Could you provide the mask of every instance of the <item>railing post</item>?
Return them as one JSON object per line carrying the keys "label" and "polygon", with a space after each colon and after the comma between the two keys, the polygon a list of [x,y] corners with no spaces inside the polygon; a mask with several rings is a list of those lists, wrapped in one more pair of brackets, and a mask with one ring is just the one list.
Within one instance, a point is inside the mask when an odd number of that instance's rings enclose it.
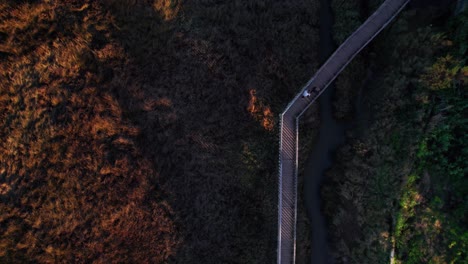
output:
{"label": "railing post", "polygon": [[[282,114],[280,114],[279,160],[278,195],[278,239],[277,258],[278,264],[295,263],[296,254],[297,190],[299,138],[299,120],[302,115],[307,109],[324,91],[359,52],[396,17],[399,12],[405,7],[409,0],[386,0],[362,25],[347,38],[322,66],[288,105]],[[284,210],[283,199],[283,192],[291,191],[292,199],[294,199],[292,206],[287,213],[293,212],[293,223],[285,223],[283,217]],[[291,111],[293,120],[287,120],[286,124],[289,130],[294,129],[293,134],[294,139],[287,137],[288,142],[286,146],[294,145],[293,153],[289,153],[285,156],[284,139],[285,116]],[[283,175],[284,157],[288,157],[286,164],[292,166],[288,173],[292,170],[292,186],[284,186],[287,190],[283,189]],[[287,254],[283,254],[282,233],[284,228],[282,224],[287,225],[287,230],[292,230],[292,234],[288,234],[288,239],[292,238],[290,247],[292,251]],[[320,87],[319,91],[315,93],[313,98],[307,99],[307,101],[299,101],[303,92],[311,87]],[[386,11],[390,17],[386,18],[381,25],[373,23],[377,18],[386,15]],[[369,36],[365,29],[372,27],[378,26]],[[291,254],[291,259],[288,259],[283,262],[283,257]],[[357,43],[358,48],[353,48],[352,43]],[[323,81],[322,76],[328,76]],[[289,159],[292,155],[292,161],[292,165]],[[297,109],[298,105],[294,105],[298,103],[301,108]],[[338,65],[338,67],[331,67],[334,65]],[[293,127],[289,127],[291,122]],[[390,3],[398,3],[393,5]],[[333,69],[331,73],[329,69]],[[295,110],[293,106],[297,106]],[[289,151],[289,147],[285,148]],[[287,197],[290,197],[286,192]],[[291,181],[286,182],[291,183]]]}

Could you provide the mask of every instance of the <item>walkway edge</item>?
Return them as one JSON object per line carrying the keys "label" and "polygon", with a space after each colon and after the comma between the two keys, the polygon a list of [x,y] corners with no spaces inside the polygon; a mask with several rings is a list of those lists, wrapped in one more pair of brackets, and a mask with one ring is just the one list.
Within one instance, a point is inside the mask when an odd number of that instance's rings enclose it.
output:
{"label": "walkway edge", "polygon": [[[315,101],[362,49],[368,45],[404,8],[410,0],[386,0],[366,21],[345,40],[294,98],[280,115],[279,163],[278,194],[278,236],[277,259],[278,264],[288,264],[295,263],[296,255],[297,191],[299,132],[298,126],[300,117],[308,108]],[[311,92],[311,96],[303,99],[302,94],[307,90]]]}

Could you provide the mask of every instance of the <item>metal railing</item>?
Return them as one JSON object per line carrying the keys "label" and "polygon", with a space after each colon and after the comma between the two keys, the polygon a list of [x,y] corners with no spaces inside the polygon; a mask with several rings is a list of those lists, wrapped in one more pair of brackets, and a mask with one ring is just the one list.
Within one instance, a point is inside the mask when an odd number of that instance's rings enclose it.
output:
{"label": "metal railing", "polygon": [[[278,237],[277,260],[278,264],[289,263],[295,263],[296,253],[297,192],[298,157],[299,131],[298,126],[300,117],[308,108],[324,91],[363,48],[383,30],[401,11],[410,0],[386,0],[358,29],[351,34],[329,58],[287,106],[280,116],[279,166],[278,223]],[[294,211],[293,219],[286,219],[283,217],[292,211],[285,212],[283,197],[283,193],[290,194],[294,200],[293,208],[286,208]],[[312,98],[301,99],[301,94],[311,87],[318,87],[319,91],[314,91]],[[284,147],[284,131],[292,131],[293,139],[287,137],[288,145],[294,145],[294,151]],[[282,242],[288,243],[288,241],[283,241],[282,231],[289,231],[292,238],[291,245],[284,246]],[[283,186],[283,169],[289,171],[289,177],[293,177],[292,181],[287,181],[289,186]],[[285,157],[293,157],[287,161],[293,161],[290,168],[283,167],[286,160]],[[385,15],[391,15],[379,24],[378,18],[385,17]],[[354,43],[358,43],[357,47],[353,48]],[[286,252],[289,254],[284,254],[283,250],[293,252]],[[374,28],[371,32],[365,30]],[[291,151],[291,153],[285,153],[286,150]],[[285,123],[288,128],[285,130]]]}

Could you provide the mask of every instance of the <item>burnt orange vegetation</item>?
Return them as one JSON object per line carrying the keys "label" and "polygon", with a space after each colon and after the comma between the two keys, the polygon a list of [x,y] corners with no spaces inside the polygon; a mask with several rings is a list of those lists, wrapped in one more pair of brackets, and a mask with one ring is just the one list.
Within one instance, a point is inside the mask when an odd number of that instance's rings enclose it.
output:
{"label": "burnt orange vegetation", "polygon": [[257,97],[256,94],[256,90],[251,89],[253,90],[249,90],[250,96],[249,104],[247,109],[250,114],[257,120],[259,121],[263,128],[270,131],[273,130],[274,126],[274,121],[272,112],[269,106],[265,106],[262,102],[259,102]]}
{"label": "burnt orange vegetation", "polygon": [[[268,263],[274,260],[276,243],[276,146],[275,116],[298,87],[307,79],[314,60],[314,26],[310,21],[316,9],[305,2],[290,5],[280,1],[250,1],[242,5],[230,2],[214,3],[207,1],[80,1],[64,0],[60,1],[3,1],[0,5],[0,160],[0,263],[21,262],[114,263]],[[254,110],[249,113],[250,90],[241,87],[256,87]]]}
{"label": "burnt orange vegetation", "polygon": [[[0,107],[0,133],[2,140],[0,144],[2,193],[0,206],[1,216],[0,258],[7,262],[29,261],[50,262],[83,262],[91,260],[98,262],[121,262],[126,260],[161,262],[174,253],[174,249],[179,242],[172,219],[173,212],[169,204],[158,197],[157,187],[150,181],[158,177],[151,164],[137,149],[135,142],[140,130],[122,117],[121,107],[111,94],[108,82],[100,75],[105,69],[88,64],[94,60],[117,59],[121,53],[111,45],[93,51],[91,41],[82,31],[93,24],[81,21],[93,20],[96,16],[82,13],[74,14],[71,8],[63,8],[59,13],[56,7],[45,4],[25,4],[17,6],[3,4],[1,30],[9,36],[2,44]],[[72,20],[67,24],[59,25],[56,20],[60,16]],[[37,23],[34,30],[29,29],[33,22]]]}

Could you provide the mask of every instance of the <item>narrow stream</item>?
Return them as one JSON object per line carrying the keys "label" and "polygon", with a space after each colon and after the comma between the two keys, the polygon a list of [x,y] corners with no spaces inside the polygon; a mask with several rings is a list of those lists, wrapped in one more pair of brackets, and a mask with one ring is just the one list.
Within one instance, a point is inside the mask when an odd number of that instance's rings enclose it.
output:
{"label": "narrow stream", "polygon": [[[363,89],[369,85],[369,81],[373,78],[373,73],[369,68],[365,79],[354,101],[355,112],[353,117],[354,121],[350,123],[339,122],[333,118],[333,98],[335,87],[333,82],[320,97],[318,101],[320,109],[320,124],[319,133],[310,155],[307,160],[304,171],[304,197],[306,210],[311,226],[311,253],[310,264],[323,264],[334,263],[333,259],[329,253],[328,235],[326,227],[326,222],[322,213],[321,207],[322,203],[320,195],[320,189],[326,170],[332,166],[334,153],[339,146],[345,144],[345,130],[352,128],[356,134],[362,133],[369,119],[368,109],[364,109],[361,101],[362,97]],[[332,35],[333,17],[330,0],[320,0],[319,59],[321,65],[325,62],[336,48]],[[439,6],[448,6],[456,0],[414,0],[410,3],[409,8],[414,8],[423,7],[428,5]],[[468,0],[458,0],[456,5],[460,9],[466,8]]]}
{"label": "narrow stream", "polygon": [[[337,147],[343,144],[345,139],[345,124],[339,122],[334,119],[332,103],[335,85],[331,84],[319,98],[320,116],[320,126],[317,140],[307,160],[304,172],[304,186],[305,204],[311,225],[311,263],[318,264],[332,263],[333,261],[328,252],[329,248],[327,241],[327,233],[325,220],[321,212],[320,186],[325,172],[332,164],[333,160],[333,154]],[[321,9],[320,12],[320,27],[319,32],[320,36],[319,49],[319,59],[322,64],[332,53],[336,47],[332,35],[333,16],[329,0],[320,0]]]}

